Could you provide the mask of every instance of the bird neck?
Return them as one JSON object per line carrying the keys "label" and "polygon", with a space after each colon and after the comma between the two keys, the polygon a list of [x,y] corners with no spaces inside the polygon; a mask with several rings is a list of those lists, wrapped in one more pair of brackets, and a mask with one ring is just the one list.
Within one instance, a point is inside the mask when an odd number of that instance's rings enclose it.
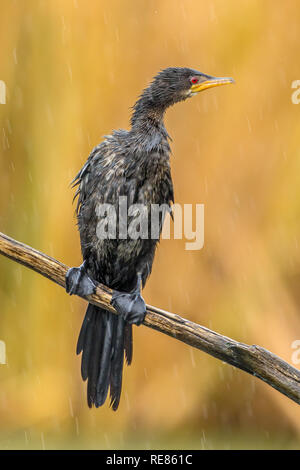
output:
{"label": "bird neck", "polygon": [[169,137],[164,124],[164,115],[167,107],[163,106],[155,101],[149,89],[147,89],[133,107],[133,112],[131,120],[131,133],[139,142],[140,146],[145,148],[149,151],[150,149],[154,150],[155,148],[165,144],[168,146],[167,142]]}
{"label": "bird neck", "polygon": [[174,103],[168,95],[161,93],[162,88],[154,81],[149,87],[145,89],[133,107],[133,113],[131,119],[131,136],[133,137],[134,147],[139,152],[146,153],[157,152],[161,154],[168,155],[171,151],[168,140],[171,140],[164,125],[164,117],[166,109]]}
{"label": "bird neck", "polygon": [[135,104],[133,108],[133,112],[131,122],[132,129],[138,129],[140,130],[144,127],[155,127],[157,128],[164,127],[164,120],[165,108],[161,106],[157,105],[152,101],[150,97],[142,96]]}

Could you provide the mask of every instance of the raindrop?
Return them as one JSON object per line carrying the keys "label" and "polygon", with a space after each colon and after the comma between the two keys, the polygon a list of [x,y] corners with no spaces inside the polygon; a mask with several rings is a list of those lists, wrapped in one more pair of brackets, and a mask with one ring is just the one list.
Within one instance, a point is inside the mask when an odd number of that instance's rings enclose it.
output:
{"label": "raindrop", "polygon": [[76,433],[77,437],[79,434],[79,423],[77,415],[75,418]]}
{"label": "raindrop", "polygon": [[41,436],[42,448],[44,451],[46,449],[45,445],[44,434],[45,433],[41,432]]}
{"label": "raindrop", "polygon": [[109,448],[110,450],[111,447],[109,438],[107,433],[104,433],[104,438],[107,448]]}
{"label": "raindrop", "polygon": [[74,417],[74,415],[72,401],[71,397],[69,395],[69,405],[71,417]]}
{"label": "raindrop", "polygon": [[6,123],[7,129],[10,135],[11,133],[12,135],[12,130],[11,123],[9,119],[6,119]]}
{"label": "raindrop", "polygon": [[210,21],[213,22],[217,22],[217,19],[215,11],[215,7],[213,3],[210,3],[209,7],[210,13]]}
{"label": "raindrop", "polygon": [[191,361],[192,363],[192,367],[195,368],[196,366],[194,354],[193,348],[190,347],[189,349]]}
{"label": "raindrop", "polygon": [[15,47],[13,50],[13,58],[16,65],[18,63],[16,49]]}
{"label": "raindrop", "polygon": [[204,419],[207,419],[208,417],[208,413],[207,406],[205,405],[203,405],[202,410],[202,414]]}
{"label": "raindrop", "polygon": [[248,117],[246,117],[247,122],[249,131],[249,133],[252,133],[252,127],[250,121]]}
{"label": "raindrop", "polygon": [[72,83],[73,79],[72,69],[70,65],[71,64],[67,64],[68,71],[70,80]]}

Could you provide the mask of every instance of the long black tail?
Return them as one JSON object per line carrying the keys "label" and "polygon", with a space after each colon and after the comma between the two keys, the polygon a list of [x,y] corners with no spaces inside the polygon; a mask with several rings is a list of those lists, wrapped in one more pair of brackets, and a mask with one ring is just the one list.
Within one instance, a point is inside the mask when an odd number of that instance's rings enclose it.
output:
{"label": "long black tail", "polygon": [[118,407],[120,399],[122,384],[122,375],[124,359],[124,351],[128,366],[132,360],[132,326],[128,323],[119,315],[114,314],[89,303],[79,336],[77,346],[77,355],[82,351],[81,374],[84,381],[88,378],[87,389],[87,399],[89,407],[95,406],[99,407],[105,403],[110,387],[111,406],[115,412]]}

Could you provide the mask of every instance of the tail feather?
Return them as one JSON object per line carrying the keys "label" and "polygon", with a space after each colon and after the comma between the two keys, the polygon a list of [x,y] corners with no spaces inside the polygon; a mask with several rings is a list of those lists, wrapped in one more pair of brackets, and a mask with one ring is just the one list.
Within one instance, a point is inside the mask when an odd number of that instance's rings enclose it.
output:
{"label": "tail feather", "polygon": [[81,329],[78,340],[76,351],[78,355],[82,352],[81,372],[83,380],[88,379],[87,390],[87,399],[89,407],[103,405],[106,400],[110,387],[111,406],[114,411],[118,409],[121,394],[123,365],[124,361],[124,351],[127,364],[130,364],[132,359],[132,326],[125,322],[123,318],[93,305],[89,304]]}
{"label": "tail feather", "polygon": [[104,331],[103,326],[103,319],[101,313],[95,315],[96,323],[94,328],[93,343],[93,348],[90,355],[89,362],[88,379],[87,390],[87,394],[88,406],[92,407],[97,391],[97,384],[99,373],[99,360],[101,353],[103,341],[103,336]]}
{"label": "tail feather", "polygon": [[76,353],[79,354],[83,351],[85,336],[87,329],[89,323],[92,317],[93,309],[93,305],[89,303],[86,313],[80,332],[77,344]]}
{"label": "tail feather", "polygon": [[125,354],[127,365],[130,365],[132,361],[133,351],[132,331],[132,325],[128,323],[125,323],[124,340],[124,344]]}
{"label": "tail feather", "polygon": [[81,372],[82,378],[84,381],[88,378],[89,368],[90,358],[94,344],[93,340],[95,325],[95,318],[96,317],[92,316],[87,328],[84,339],[84,346],[82,351]]}
{"label": "tail feather", "polygon": [[122,383],[122,372],[124,360],[124,337],[125,323],[124,319],[121,317],[117,319],[117,324],[115,329],[114,346],[113,354],[112,359],[110,377],[110,389],[111,405],[114,411],[118,408],[121,393]]}
{"label": "tail feather", "polygon": [[96,406],[101,406],[105,401],[108,393],[109,383],[111,364],[113,352],[113,337],[115,326],[115,318],[113,318],[111,313],[105,311],[104,318],[104,327],[105,331],[103,345],[101,354],[99,375],[97,385],[97,402]]}

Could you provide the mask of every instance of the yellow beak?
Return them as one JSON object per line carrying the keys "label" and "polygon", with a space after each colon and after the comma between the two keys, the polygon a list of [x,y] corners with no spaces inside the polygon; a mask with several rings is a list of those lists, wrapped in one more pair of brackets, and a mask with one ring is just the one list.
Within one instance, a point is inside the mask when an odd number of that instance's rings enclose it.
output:
{"label": "yellow beak", "polygon": [[235,83],[235,82],[232,78],[228,77],[220,77],[222,78],[216,77],[209,77],[208,79],[199,83],[195,84],[192,85],[190,89],[192,93],[199,93],[199,92],[210,88],[228,84]]}

